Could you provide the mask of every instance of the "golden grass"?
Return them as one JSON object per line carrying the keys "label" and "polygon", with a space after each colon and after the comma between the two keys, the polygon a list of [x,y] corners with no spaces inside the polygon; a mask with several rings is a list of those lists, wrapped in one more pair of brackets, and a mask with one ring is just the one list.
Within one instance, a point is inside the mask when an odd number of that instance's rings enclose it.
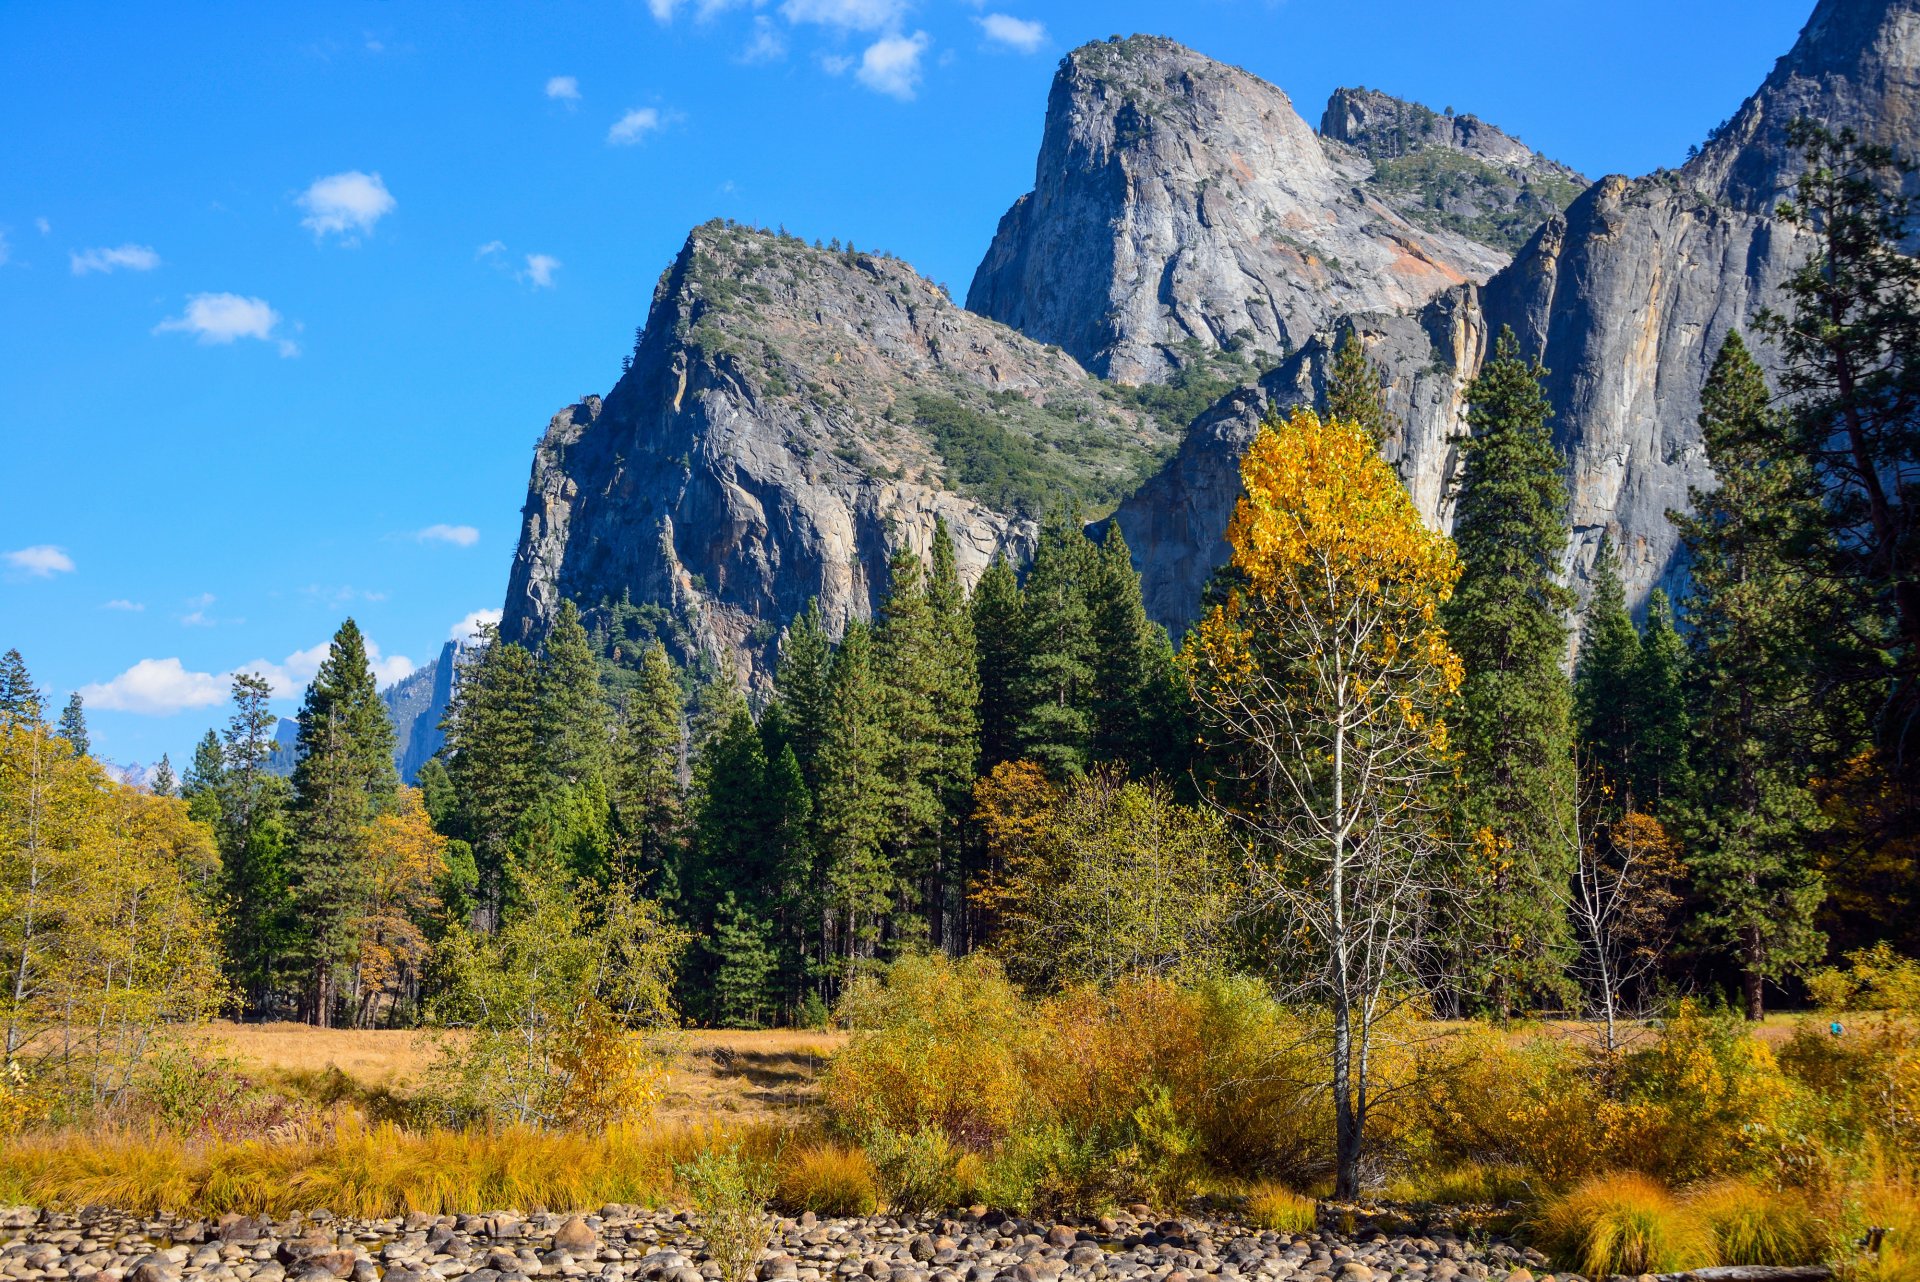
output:
{"label": "golden grass", "polygon": [[730,1143],[761,1151],[778,1144],[766,1127],[725,1130],[685,1126],[617,1127],[595,1134],[546,1132],[516,1127],[490,1131],[410,1131],[392,1124],[366,1125],[349,1118],[313,1140],[286,1142],[181,1141],[175,1137],[132,1132],[62,1133],[22,1137],[0,1147],[0,1191],[12,1200],[54,1206],[110,1205],[138,1212],[245,1213],[283,1215],[301,1207],[325,1207],[340,1215],[383,1216],[415,1211],[444,1213],[506,1208],[589,1209],[611,1202],[659,1205],[677,1194],[675,1167],[699,1152]]}
{"label": "golden grass", "polygon": [[1645,1176],[1628,1172],[1594,1177],[1545,1205],[1535,1228],[1542,1247],[1561,1263],[1590,1277],[1675,1272],[1711,1266],[1718,1262],[1713,1231],[1699,1213],[1672,1197],[1663,1185]]}
{"label": "golden grass", "polygon": [[1249,1191],[1245,1216],[1250,1224],[1262,1230],[1289,1233],[1312,1233],[1317,1225],[1317,1204],[1314,1199],[1304,1196],[1276,1183],[1262,1182]]}
{"label": "golden grass", "polygon": [[775,1203],[791,1213],[810,1211],[823,1216],[867,1216],[876,1213],[880,1204],[879,1175],[863,1150],[831,1140],[820,1140],[797,1145],[781,1155],[778,1165]]}
{"label": "golden grass", "polygon": [[1398,1176],[1388,1186],[1386,1192],[1389,1201],[1446,1205],[1500,1204],[1530,1200],[1534,1192],[1534,1179],[1525,1168],[1514,1164],[1469,1161],[1445,1165],[1437,1169]]}
{"label": "golden grass", "polygon": [[1816,1262],[1825,1254],[1826,1229],[1806,1199],[1791,1193],[1771,1191],[1740,1180],[1722,1180],[1690,1192],[1685,1202],[1713,1231],[1719,1263],[1731,1265],[1802,1265]]}

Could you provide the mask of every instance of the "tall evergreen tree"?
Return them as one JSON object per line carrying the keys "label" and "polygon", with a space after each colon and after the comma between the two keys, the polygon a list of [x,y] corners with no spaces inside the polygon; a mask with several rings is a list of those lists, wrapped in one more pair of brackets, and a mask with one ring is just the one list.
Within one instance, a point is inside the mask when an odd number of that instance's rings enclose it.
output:
{"label": "tall evergreen tree", "polygon": [[[288,916],[286,861],[290,838],[285,818],[291,795],[286,780],[270,772],[277,718],[270,709],[271,686],[260,674],[242,673],[232,680],[233,710],[224,734],[217,777],[217,837],[228,909],[226,950],[234,976],[254,1010],[264,1009],[280,981],[287,948]],[[194,774],[205,780],[197,755]]]}
{"label": "tall evergreen tree", "polygon": [[177,782],[167,754],[163,753],[154,770],[149,785],[153,795],[161,797],[173,797],[177,789]]}
{"label": "tall evergreen tree", "polygon": [[448,768],[459,803],[458,835],[472,847],[479,883],[476,919],[483,929],[497,928],[506,890],[506,874],[517,829],[540,798],[543,778],[538,735],[539,706],[536,661],[524,647],[500,640],[496,627],[483,628],[479,653],[465,664],[444,722]]}
{"label": "tall evergreen tree", "polygon": [[1014,687],[1017,708],[1015,732],[1020,755],[1038,763],[1057,779],[1080,773],[1087,766],[1095,724],[1091,708],[1095,644],[1087,594],[1096,564],[1094,547],[1085,536],[1077,509],[1061,505],[1042,524],[1034,558],[1021,597],[1021,650]]}
{"label": "tall evergreen tree", "polygon": [[711,976],[708,994],[709,1015],[713,1022],[726,1028],[761,1028],[773,1011],[777,959],[771,942],[772,924],[729,892],[717,907],[713,927],[704,942]]}
{"label": "tall evergreen tree", "polygon": [[329,1027],[344,996],[343,985],[355,971],[359,925],[373,887],[367,849],[368,823],[390,805],[398,785],[392,758],[394,734],[369,664],[364,638],[351,617],[342,623],[306,692],[298,718],[297,759],[293,776],[292,847],[287,874],[295,947],[304,970],[303,1007],[309,1023]]}
{"label": "tall evergreen tree", "polygon": [[542,768],[551,780],[559,786],[587,787],[605,781],[610,753],[608,708],[600,690],[597,661],[574,602],[563,600],[539,653],[537,692]]}
{"label": "tall evergreen tree", "polygon": [[190,816],[217,834],[224,830],[221,814],[221,798],[224,787],[225,759],[220,734],[209,728],[198,743],[180,787],[181,796],[188,802]]}
{"label": "tall evergreen tree", "polygon": [[1671,606],[1664,590],[1655,587],[1650,595],[1636,678],[1638,721],[1632,792],[1636,806],[1652,814],[1665,817],[1667,802],[1687,794],[1688,738],[1684,688],[1686,647],[1676,628]]}
{"label": "tall evergreen tree", "polygon": [[822,958],[873,957],[895,888],[892,869],[887,865],[884,848],[892,804],[890,782],[883,773],[889,756],[882,689],[877,677],[870,628],[859,620],[850,622],[834,659],[829,718],[822,752],[816,817],[821,904]]}
{"label": "tall evergreen tree", "polygon": [[83,697],[77,692],[71,693],[57,724],[56,734],[67,742],[76,758],[90,756],[90,740],[84,710]]}
{"label": "tall evergreen tree", "polygon": [[622,830],[630,846],[628,858],[633,871],[646,878],[656,878],[672,865],[683,825],[681,774],[684,741],[682,691],[664,646],[655,640],[643,651],[638,684],[628,698],[616,748],[618,760],[616,802]]}
{"label": "tall evergreen tree", "polygon": [[931,615],[934,679],[930,691],[935,742],[929,766],[931,784],[942,815],[927,892],[933,944],[952,950],[958,948],[968,882],[965,856],[966,822],[972,811],[972,786],[980,753],[980,688],[976,638],[966,594],[960,582],[951,532],[943,519],[936,521],[927,591]]}
{"label": "tall evergreen tree", "polygon": [[1563,991],[1568,929],[1555,897],[1571,873],[1573,856],[1572,694],[1565,670],[1571,595],[1558,579],[1567,538],[1565,492],[1539,363],[1522,360],[1513,332],[1503,328],[1492,358],[1468,389],[1470,435],[1462,442],[1464,466],[1458,490],[1454,534],[1463,565],[1462,578],[1442,617],[1466,674],[1453,724],[1462,759],[1462,812],[1482,845],[1485,898],[1481,907],[1492,933],[1485,980],[1500,1011]]}
{"label": "tall evergreen tree", "polygon": [[996,555],[974,587],[969,610],[975,646],[979,715],[979,773],[986,774],[995,766],[1019,756],[1019,706],[1017,688],[1024,631],[1020,586],[1013,567],[1004,555]]}
{"label": "tall evergreen tree", "polygon": [[1835,593],[1810,567],[1821,562],[1825,520],[1807,456],[1785,448],[1763,374],[1737,333],[1728,333],[1703,391],[1700,423],[1716,486],[1689,490],[1692,516],[1672,515],[1690,557],[1690,588],[1684,604],[1691,658],[1688,686],[1692,777],[1682,826],[1697,902],[1690,917],[1694,944],[1731,959],[1741,975],[1745,1010],[1755,1020],[1764,1012],[1764,988],[1821,957],[1825,942],[1813,923],[1824,890],[1811,853],[1823,817],[1808,786],[1820,748],[1819,661],[1810,639],[1835,615]]}
{"label": "tall evergreen tree", "polygon": [[942,683],[942,657],[922,563],[911,551],[901,549],[890,561],[889,589],[874,629],[875,673],[881,691],[880,723],[885,727],[885,758],[880,769],[889,782],[889,810],[884,837],[887,860],[904,892],[921,887],[935,863],[944,821],[945,792],[938,774],[942,730],[937,721],[936,690]]}
{"label": "tall evergreen tree", "polygon": [[0,728],[38,724],[43,716],[43,696],[31,677],[18,648],[10,648],[0,658]]}
{"label": "tall evergreen tree", "polygon": [[1366,354],[1364,343],[1355,329],[1348,327],[1341,337],[1327,379],[1327,414],[1330,419],[1356,424],[1365,430],[1376,446],[1382,446],[1398,425],[1386,406],[1384,380],[1380,371]]}
{"label": "tall evergreen tree", "polygon": [[1086,597],[1093,639],[1091,693],[1092,731],[1089,756],[1093,761],[1121,763],[1136,778],[1159,770],[1179,780],[1186,774],[1185,750],[1193,737],[1185,722],[1186,701],[1166,631],[1146,615],[1139,578],[1118,522],[1110,522],[1096,555]]}
{"label": "tall evergreen tree", "polygon": [[1627,608],[1618,559],[1610,536],[1604,536],[1593,566],[1593,588],[1584,620],[1574,680],[1575,724],[1585,752],[1613,790],[1618,812],[1632,808],[1634,748],[1639,727],[1637,680],[1641,664],[1641,639]]}

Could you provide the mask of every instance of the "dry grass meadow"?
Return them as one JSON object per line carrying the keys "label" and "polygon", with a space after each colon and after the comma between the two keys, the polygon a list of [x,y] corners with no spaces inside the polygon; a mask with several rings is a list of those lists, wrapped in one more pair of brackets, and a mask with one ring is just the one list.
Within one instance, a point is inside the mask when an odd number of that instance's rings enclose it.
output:
{"label": "dry grass meadow", "polygon": [[[829,1056],[845,1042],[845,1033],[783,1030],[692,1030],[671,1035],[672,1071],[659,1115],[665,1121],[693,1123],[772,1120],[795,1113],[817,1097],[819,1077]],[[237,1060],[243,1067],[271,1080],[339,1073],[361,1088],[406,1094],[433,1062],[440,1037],[457,1035],[415,1030],[320,1029],[296,1022],[243,1023],[217,1021],[195,1032],[194,1039],[205,1052]]]}

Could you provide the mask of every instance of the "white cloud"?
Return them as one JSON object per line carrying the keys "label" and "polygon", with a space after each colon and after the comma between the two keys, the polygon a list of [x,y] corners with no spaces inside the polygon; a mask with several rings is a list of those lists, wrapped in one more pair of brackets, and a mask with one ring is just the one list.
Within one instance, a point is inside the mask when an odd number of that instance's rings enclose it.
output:
{"label": "white cloud", "polygon": [[647,135],[663,128],[665,121],[660,111],[654,107],[630,109],[608,130],[607,142],[612,145],[634,145],[642,141]]}
{"label": "white cloud", "polygon": [[905,100],[913,99],[920,77],[920,59],[931,41],[924,31],[916,31],[912,36],[892,35],[883,37],[865,49],[855,76],[858,81],[874,91]]}
{"label": "white cloud", "polygon": [[551,255],[541,254],[529,254],[525,256],[526,270],[519,276],[534,288],[552,288],[554,284],[554,272],[562,266],[561,261]]}
{"label": "white cloud", "polygon": [[462,547],[470,547],[477,543],[480,533],[474,526],[437,523],[422,529],[416,533],[416,539],[423,542],[443,542]]}
{"label": "white cloud", "polygon": [[36,218],[35,223],[36,227],[42,236],[50,235],[52,228],[50,222],[45,216]]}
{"label": "white cloud", "polygon": [[486,258],[503,252],[507,249],[504,242],[496,239],[488,242],[480,247],[476,252],[476,258]]}
{"label": "white cloud", "polygon": [[297,345],[274,334],[282,318],[264,299],[227,293],[203,293],[190,296],[182,316],[163,321],[153,329],[155,333],[178,332],[192,333],[202,344],[230,344],[243,337],[276,342],[282,356],[298,355]]}
{"label": "white cloud", "polygon": [[177,656],[163,659],[143,659],[109,681],[82,686],[78,692],[90,709],[121,711],[146,715],[166,716],[190,708],[213,706],[227,698],[230,682],[213,674],[186,670]]}
{"label": "white cloud", "polygon": [[1048,37],[1044,24],[1036,20],[1025,20],[1001,13],[990,13],[978,19],[987,38],[991,41],[1025,53],[1035,53]]}
{"label": "white cloud", "polygon": [[161,261],[156,251],[149,247],[129,243],[116,247],[101,247],[70,253],[71,272],[78,277],[92,272],[107,273],[122,268],[133,271],[149,271],[159,266]]}
{"label": "white cloud", "polygon": [[298,198],[298,203],[309,212],[301,224],[312,230],[318,240],[329,234],[341,235],[348,244],[357,243],[358,234],[370,233],[377,221],[396,207],[396,202],[378,173],[369,174],[355,170],[319,178]]}
{"label": "white cloud", "polygon": [[787,51],[785,39],[770,19],[763,15],[756,15],[753,22],[752,35],[739,57],[741,63],[758,64],[777,61],[784,57]]}
{"label": "white cloud", "polygon": [[471,612],[453,625],[448,634],[448,640],[462,642],[471,641],[483,625],[498,625],[504,615],[500,609],[479,609]]}
{"label": "white cloud", "polygon": [[904,15],[907,7],[905,0],[785,0],[780,11],[790,22],[829,25],[847,30],[876,31],[896,26]]}
{"label": "white cloud", "polygon": [[670,23],[680,0],[648,0],[648,8],[655,19],[662,23]]}
{"label": "white cloud", "polygon": [[145,608],[144,604],[122,598],[106,601],[98,608],[123,612],[142,612]]}
{"label": "white cloud", "polygon": [[377,645],[369,641],[367,645],[369,666],[378,684],[382,686],[391,685],[412,673],[418,665],[404,655],[383,656]]}
{"label": "white cloud", "polygon": [[[331,641],[322,641],[312,646],[289,654],[279,663],[260,658],[239,666],[232,671],[257,673],[268,681],[276,698],[291,698],[301,695],[317,673],[330,648]],[[404,655],[385,656],[377,643],[370,638],[363,638],[369,668],[379,685],[388,685],[410,674],[417,666]],[[232,672],[222,679],[230,682]]]}
{"label": "white cloud", "polygon": [[578,81],[576,77],[568,75],[558,75],[550,78],[545,84],[545,93],[548,98],[573,103],[580,101]]}
{"label": "white cloud", "polygon": [[74,561],[63,548],[53,545],[35,545],[7,552],[1,557],[16,575],[38,578],[49,578],[58,573],[70,573],[76,569]]}

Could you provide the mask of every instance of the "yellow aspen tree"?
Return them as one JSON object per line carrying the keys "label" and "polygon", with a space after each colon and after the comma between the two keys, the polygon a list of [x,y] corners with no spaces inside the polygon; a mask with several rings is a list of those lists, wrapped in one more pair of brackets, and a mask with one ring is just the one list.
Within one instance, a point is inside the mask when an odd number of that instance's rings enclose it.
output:
{"label": "yellow aspen tree", "polygon": [[1237,820],[1250,848],[1247,911],[1271,917],[1298,953],[1285,960],[1297,996],[1325,1004],[1332,1027],[1330,1077],[1336,1117],[1336,1197],[1354,1196],[1378,1067],[1371,1059],[1381,1023],[1417,994],[1441,835],[1435,784],[1453,768],[1442,710],[1459,687],[1463,671],[1437,619],[1461,572],[1452,542],[1424,527],[1407,493],[1362,426],[1301,412],[1263,426],[1241,461],[1244,491],[1228,531],[1231,560],[1222,578],[1223,597],[1199,622],[1183,656],[1216,765],[1215,801]]}

